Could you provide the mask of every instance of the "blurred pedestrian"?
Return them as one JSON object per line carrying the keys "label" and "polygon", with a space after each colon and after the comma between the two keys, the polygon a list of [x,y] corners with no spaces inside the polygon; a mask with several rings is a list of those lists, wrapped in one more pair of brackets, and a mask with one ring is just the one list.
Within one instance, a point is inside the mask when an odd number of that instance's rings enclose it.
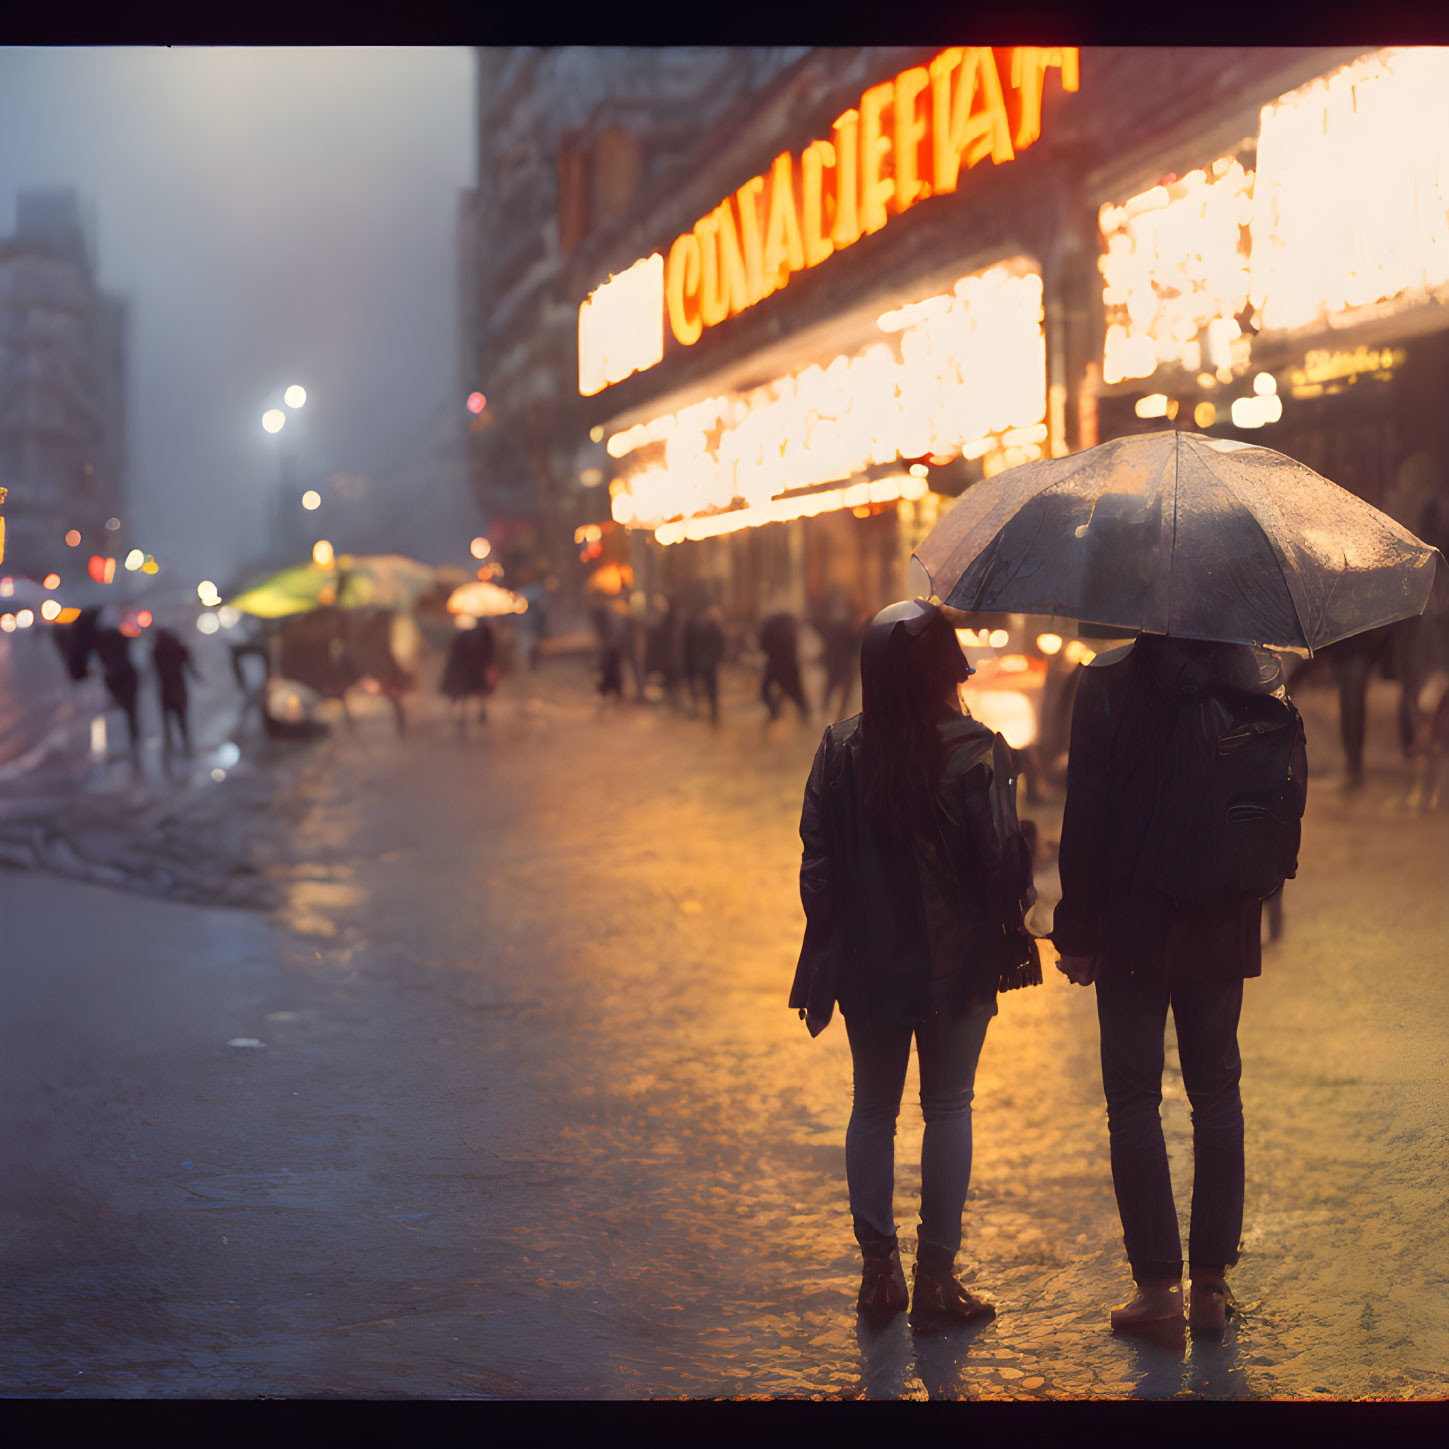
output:
{"label": "blurred pedestrian", "polygon": [[[821,704],[822,712],[827,719],[838,719],[846,714],[857,675],[861,631],[859,618],[845,590],[837,587],[832,592],[828,605],[815,617],[814,626],[822,645],[821,659],[826,676]],[[831,702],[838,695],[840,701],[832,714]]]}
{"label": "blurred pedestrian", "polygon": [[135,755],[139,748],[139,739],[137,713],[139,685],[139,674],[129,654],[129,639],[119,628],[102,621],[97,626],[94,636],[94,649],[102,667],[104,685],[113,702],[124,712],[127,721],[130,752]]}
{"label": "blurred pedestrian", "polygon": [[[1301,721],[1286,697],[1278,659],[1247,646],[1142,635],[1132,645],[1098,656],[1086,670],[1074,706],[1059,866],[1062,889],[1053,931],[1061,972],[1078,985],[1095,984],[1113,1182],[1136,1292],[1111,1314],[1112,1331],[1178,1343],[1183,1335],[1182,1250],[1160,1114],[1166,1016],[1172,1008],[1184,1086],[1193,1110],[1194,1176],[1189,1240],[1190,1322],[1194,1332],[1220,1338],[1233,1303],[1225,1274],[1237,1261],[1244,1211],[1244,1132],[1237,1033],[1244,979],[1261,973],[1262,900],[1294,872],[1307,769]],[[1212,809],[1219,792],[1234,800],[1234,813]]]}
{"label": "blurred pedestrian", "polygon": [[655,616],[646,636],[644,663],[644,677],[658,676],[664,689],[666,701],[671,704],[676,703],[681,674],[681,646],[679,613],[674,598],[659,594],[654,601]]}
{"label": "blurred pedestrian", "polygon": [[1376,668],[1382,664],[1384,656],[1390,647],[1390,626],[1385,626],[1336,642],[1320,651],[1328,657],[1339,695],[1340,709],[1340,734],[1345,757],[1346,783],[1350,789],[1357,789],[1364,784],[1364,755],[1366,739],[1368,685]]}
{"label": "blurred pedestrian", "polygon": [[925,1129],[922,1147],[920,1223],[910,1305],[915,1327],[990,1319],[995,1308],[962,1286],[954,1274],[972,1162],[971,1106],[976,1068],[999,990],[1041,983],[1039,960],[1024,921],[1034,897],[1029,848],[1017,820],[1007,747],[1001,737],[962,711],[957,686],[972,672],[948,623],[935,606],[917,601],[892,604],[868,625],[860,651],[863,712],[827,728],[814,757],[802,808],[800,886],[807,927],[790,998],[815,1037],[840,1004],[853,1060],[854,1101],[845,1141],[845,1169],[854,1233],[864,1258],[858,1309],[869,1318],[904,1311],[908,1298],[893,1213],[894,1139],[912,1040],[916,1043]]}
{"label": "blurred pedestrian", "polygon": [[623,698],[623,639],[625,619],[621,617],[621,611],[601,601],[592,608],[591,615],[599,650],[598,657],[599,680],[597,686],[602,701],[607,701],[611,696],[621,703]]}
{"label": "blurred pedestrian", "polygon": [[152,648],[152,661],[157,681],[163,728],[163,750],[169,754],[172,748],[172,727],[174,722],[183,753],[190,758],[191,752],[188,725],[188,700],[187,673],[199,681],[200,677],[189,650],[174,631],[168,628],[159,628],[154,637]]}
{"label": "blurred pedestrian", "polygon": [[692,679],[702,690],[708,702],[711,722],[717,727],[720,723],[718,670],[726,651],[726,642],[723,627],[723,613],[718,604],[711,604],[692,621],[690,648]]}
{"label": "blurred pedestrian", "polygon": [[493,630],[486,619],[472,620],[470,627],[458,627],[450,644],[441,682],[441,692],[453,702],[460,735],[465,734],[468,703],[475,698],[479,700],[478,720],[483,723],[487,720],[486,701],[492,686],[492,674],[496,653],[496,642]]}
{"label": "blurred pedestrian", "polygon": [[793,699],[803,722],[809,723],[809,710],[804,697],[798,657],[798,626],[795,617],[787,611],[777,611],[766,617],[760,625],[758,641],[766,657],[759,696],[769,711],[769,721],[777,720],[781,711],[781,697]]}

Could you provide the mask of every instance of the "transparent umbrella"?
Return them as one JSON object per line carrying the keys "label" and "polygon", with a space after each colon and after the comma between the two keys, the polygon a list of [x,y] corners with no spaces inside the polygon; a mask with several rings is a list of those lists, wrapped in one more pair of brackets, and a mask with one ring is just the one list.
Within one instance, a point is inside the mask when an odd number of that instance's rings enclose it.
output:
{"label": "transparent umbrella", "polygon": [[1291,458],[1256,445],[1176,431],[1129,436],[1073,455],[1022,465],[977,484],[956,503],[915,551],[940,602],[965,611],[1055,615],[1140,632],[1308,650],[1424,611],[1439,554],[1385,514]]}

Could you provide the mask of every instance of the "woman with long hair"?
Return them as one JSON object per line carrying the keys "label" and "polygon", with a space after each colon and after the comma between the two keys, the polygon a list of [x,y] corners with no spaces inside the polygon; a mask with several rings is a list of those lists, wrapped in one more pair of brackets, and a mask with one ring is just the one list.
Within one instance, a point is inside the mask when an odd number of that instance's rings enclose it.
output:
{"label": "woman with long hair", "polygon": [[[1029,849],[1017,819],[1011,755],[1005,740],[962,710],[958,687],[973,672],[941,610],[915,600],[883,609],[866,629],[861,646],[862,713],[827,728],[812,765],[802,810],[801,892],[807,927],[790,1000],[815,1037],[840,1004],[853,1062],[854,1102],[846,1136],[846,1176],[855,1234],[865,1260],[857,1307],[870,1318],[887,1318],[910,1307],[913,1327],[925,1328],[994,1318],[995,1307],[964,1288],[954,1275],[972,1156],[971,1109],[975,1071],[999,990],[1041,982],[1040,963],[1024,917],[1035,896]],[[913,1037],[917,1048],[923,1117],[920,1223],[912,1290],[908,1297],[893,1214],[895,1131]]]}

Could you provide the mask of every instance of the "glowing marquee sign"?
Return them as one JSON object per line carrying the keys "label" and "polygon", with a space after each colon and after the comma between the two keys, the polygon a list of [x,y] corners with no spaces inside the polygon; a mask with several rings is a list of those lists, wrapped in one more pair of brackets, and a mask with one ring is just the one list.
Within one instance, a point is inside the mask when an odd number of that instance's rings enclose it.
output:
{"label": "glowing marquee sign", "polygon": [[[1065,92],[1079,89],[1079,53],[1076,47],[1014,47],[1001,51],[984,46],[946,48],[931,60],[872,87],[834,122],[830,140],[815,139],[796,157],[787,151],[776,157],[767,174],[754,176],[673,241],[663,265],[661,295],[645,298],[638,287],[630,288],[630,302],[663,312],[675,341],[687,346],[697,342],[706,327],[718,325],[786,287],[794,273],[815,267],[929,196],[957,191],[962,173],[989,157],[995,165],[1009,161],[1039,138],[1045,75],[1056,68]],[[640,338],[633,346],[611,346],[596,314],[584,325],[583,310],[596,308],[616,282],[613,277],[581,307],[579,391],[588,396],[661,359]]]}

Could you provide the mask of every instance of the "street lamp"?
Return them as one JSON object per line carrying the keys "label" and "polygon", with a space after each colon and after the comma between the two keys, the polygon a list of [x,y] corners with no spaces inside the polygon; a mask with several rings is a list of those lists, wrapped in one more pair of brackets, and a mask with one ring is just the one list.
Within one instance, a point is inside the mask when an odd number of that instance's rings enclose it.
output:
{"label": "street lamp", "polygon": [[[293,523],[286,503],[291,491],[289,483],[297,461],[296,453],[280,448],[278,456],[279,472],[275,498],[271,508],[271,527],[273,544],[280,554],[286,553]],[[264,411],[262,425],[267,434],[276,435],[285,427],[289,415],[281,408],[273,407]],[[301,385],[293,384],[284,388],[282,400],[288,409],[297,410],[305,405],[307,398],[306,390]]]}

